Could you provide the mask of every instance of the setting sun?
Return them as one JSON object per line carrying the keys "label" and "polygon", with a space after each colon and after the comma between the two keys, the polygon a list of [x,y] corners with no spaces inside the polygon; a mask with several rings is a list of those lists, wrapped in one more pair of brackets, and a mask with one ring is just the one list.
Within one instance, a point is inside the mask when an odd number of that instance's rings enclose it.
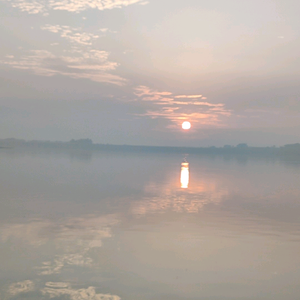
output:
{"label": "setting sun", "polygon": [[182,123],[182,129],[187,130],[189,130],[191,127],[191,123],[187,121],[186,121]]}

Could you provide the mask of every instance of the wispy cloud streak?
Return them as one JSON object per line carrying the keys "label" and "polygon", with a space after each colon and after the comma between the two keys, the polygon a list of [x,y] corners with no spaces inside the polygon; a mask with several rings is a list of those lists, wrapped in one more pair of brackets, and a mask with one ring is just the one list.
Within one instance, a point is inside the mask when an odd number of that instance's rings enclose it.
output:
{"label": "wispy cloud streak", "polygon": [[178,95],[174,97],[178,99],[184,98],[183,99],[189,98],[187,99],[195,99],[202,98],[202,95]]}
{"label": "wispy cloud streak", "polygon": [[137,100],[148,102],[151,109],[148,109],[146,113],[139,115],[142,116],[146,116],[154,119],[159,118],[169,119],[172,123],[168,128],[176,127],[181,123],[186,120],[193,122],[193,125],[200,126],[216,126],[220,127],[224,126],[222,119],[224,117],[229,117],[231,114],[230,110],[226,109],[223,103],[212,103],[205,101],[207,98],[199,94],[195,95],[174,95],[173,93],[166,91],[157,91],[145,86],[137,86],[134,92],[137,97]]}
{"label": "wispy cloud streak", "polygon": [[45,76],[64,75],[76,79],[88,79],[97,82],[101,82],[122,85],[125,80],[117,75],[110,74],[108,71],[115,70],[118,65],[117,63],[108,61],[108,57],[109,53],[105,51],[93,50],[83,51],[79,49],[75,49],[66,51],[65,55],[59,54],[55,54],[49,51],[43,50],[32,50],[27,55],[23,55],[18,58],[12,58],[0,61],[0,63],[18,69],[29,70],[38,75]]}
{"label": "wispy cloud streak", "polygon": [[45,30],[46,30],[53,33],[59,33],[62,38],[65,38],[71,42],[76,43],[83,45],[92,45],[92,40],[99,38],[99,35],[97,35],[90,33],[83,32],[82,33],[81,28],[73,28],[69,26],[51,25],[47,24],[40,29]]}
{"label": "wispy cloud streak", "polygon": [[7,0],[7,2],[10,2],[12,6],[30,14],[40,14],[38,13],[46,14],[50,11],[60,10],[63,11],[74,12],[76,13],[90,9],[104,10],[125,7],[130,5],[139,3],[144,5],[147,2],[140,0],[65,0],[61,1],[51,0],[47,1],[43,0],[28,1],[24,0]]}
{"label": "wispy cloud streak", "polygon": [[[49,76],[60,75],[70,77],[76,79],[88,79],[96,82],[100,82],[121,85],[125,84],[125,79],[109,72],[116,70],[118,63],[109,61],[109,52],[97,49],[93,46],[93,42],[100,36],[96,34],[84,32],[81,28],[74,28],[70,26],[52,25],[48,24],[40,28],[41,29],[57,35],[68,42],[68,46],[66,46],[62,49],[59,47],[52,47],[51,51],[47,50],[32,50],[22,55],[6,55],[5,59],[0,60],[0,64],[9,66],[16,69],[20,69],[32,71],[35,74],[42,76]],[[60,43],[52,43],[51,46],[56,46]],[[107,30],[105,30],[100,33],[105,34]]]}

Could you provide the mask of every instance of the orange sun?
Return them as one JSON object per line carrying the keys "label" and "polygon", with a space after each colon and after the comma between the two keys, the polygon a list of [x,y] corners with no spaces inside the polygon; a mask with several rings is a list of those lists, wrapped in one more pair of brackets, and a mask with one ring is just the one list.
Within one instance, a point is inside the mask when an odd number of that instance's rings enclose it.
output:
{"label": "orange sun", "polygon": [[186,121],[182,123],[182,129],[187,130],[189,130],[191,127],[191,123],[187,121]]}

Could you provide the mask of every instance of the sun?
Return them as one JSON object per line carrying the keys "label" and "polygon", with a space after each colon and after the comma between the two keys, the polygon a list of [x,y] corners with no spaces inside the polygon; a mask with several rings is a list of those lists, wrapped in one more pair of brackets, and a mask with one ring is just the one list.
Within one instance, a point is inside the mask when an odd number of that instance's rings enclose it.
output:
{"label": "sun", "polygon": [[191,127],[191,123],[187,121],[186,121],[182,123],[182,129],[187,130],[189,130]]}

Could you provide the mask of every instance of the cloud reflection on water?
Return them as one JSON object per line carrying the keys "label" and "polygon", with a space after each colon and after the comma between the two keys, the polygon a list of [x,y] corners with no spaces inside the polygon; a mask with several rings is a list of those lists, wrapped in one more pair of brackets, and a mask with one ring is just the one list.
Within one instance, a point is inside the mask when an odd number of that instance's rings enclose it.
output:
{"label": "cloud reflection on water", "polygon": [[[61,282],[47,282],[43,285],[36,287],[34,282],[30,280],[24,280],[26,281],[18,282],[14,283],[9,286],[6,299],[14,298],[23,299],[25,296],[25,294],[31,293],[30,297],[31,296],[36,299],[41,297],[44,299],[60,298],[61,299],[67,297],[71,300],[120,300],[121,298],[116,295],[97,293],[95,287],[91,286],[87,288],[82,288],[78,289],[72,288],[71,283]],[[28,298],[28,295],[25,297]]]}
{"label": "cloud reflection on water", "polygon": [[[53,260],[45,261],[41,265],[34,268],[38,277],[59,274],[63,272],[65,267],[85,267],[90,268],[96,265],[90,255],[90,249],[101,248],[103,239],[112,237],[111,229],[118,221],[116,215],[107,215],[98,217],[91,215],[87,215],[82,217],[72,218],[58,222],[52,222],[49,220],[34,220],[25,224],[13,224],[7,225],[0,230],[1,238],[3,242],[11,243],[20,242],[31,246],[39,252],[43,252],[43,246],[49,246],[54,245],[55,248]],[[71,284],[62,282],[47,282],[44,287],[41,287],[40,280],[35,284],[31,279],[10,284],[6,292],[8,299],[20,295],[20,299],[26,293],[30,292],[43,295],[43,299],[67,297],[72,300],[117,300],[122,299],[118,296],[109,294],[101,294],[96,293],[95,287],[90,286],[86,288],[75,289],[71,287]],[[43,253],[39,254],[43,257]]]}
{"label": "cloud reflection on water", "polygon": [[51,282],[47,282],[44,287],[41,291],[43,295],[53,298],[65,296],[69,296],[71,300],[118,300],[122,299],[119,296],[107,294],[97,294],[95,288],[93,287],[89,287],[85,289],[84,288],[80,289],[73,289],[70,284],[62,282],[56,282],[58,283]]}
{"label": "cloud reflection on water", "polygon": [[14,283],[10,285],[8,289],[8,293],[12,296],[19,295],[17,294],[23,293],[27,293],[31,291],[34,291],[35,287],[34,282],[30,280],[24,280],[26,281],[18,282]]}
{"label": "cloud reflection on water", "polygon": [[89,251],[94,248],[100,248],[102,245],[102,240],[112,236],[111,229],[118,221],[115,215],[110,215],[98,217],[87,215],[88,216],[77,218],[72,218],[60,223],[54,223],[48,220],[33,221],[25,224],[13,224],[7,225],[0,231],[2,241],[6,242],[11,241],[21,241],[36,248],[48,244],[54,244],[57,253],[52,261],[45,261],[42,266],[37,267],[38,275],[44,275],[59,274],[65,266],[84,266],[88,267],[92,266],[93,260],[89,255]]}

